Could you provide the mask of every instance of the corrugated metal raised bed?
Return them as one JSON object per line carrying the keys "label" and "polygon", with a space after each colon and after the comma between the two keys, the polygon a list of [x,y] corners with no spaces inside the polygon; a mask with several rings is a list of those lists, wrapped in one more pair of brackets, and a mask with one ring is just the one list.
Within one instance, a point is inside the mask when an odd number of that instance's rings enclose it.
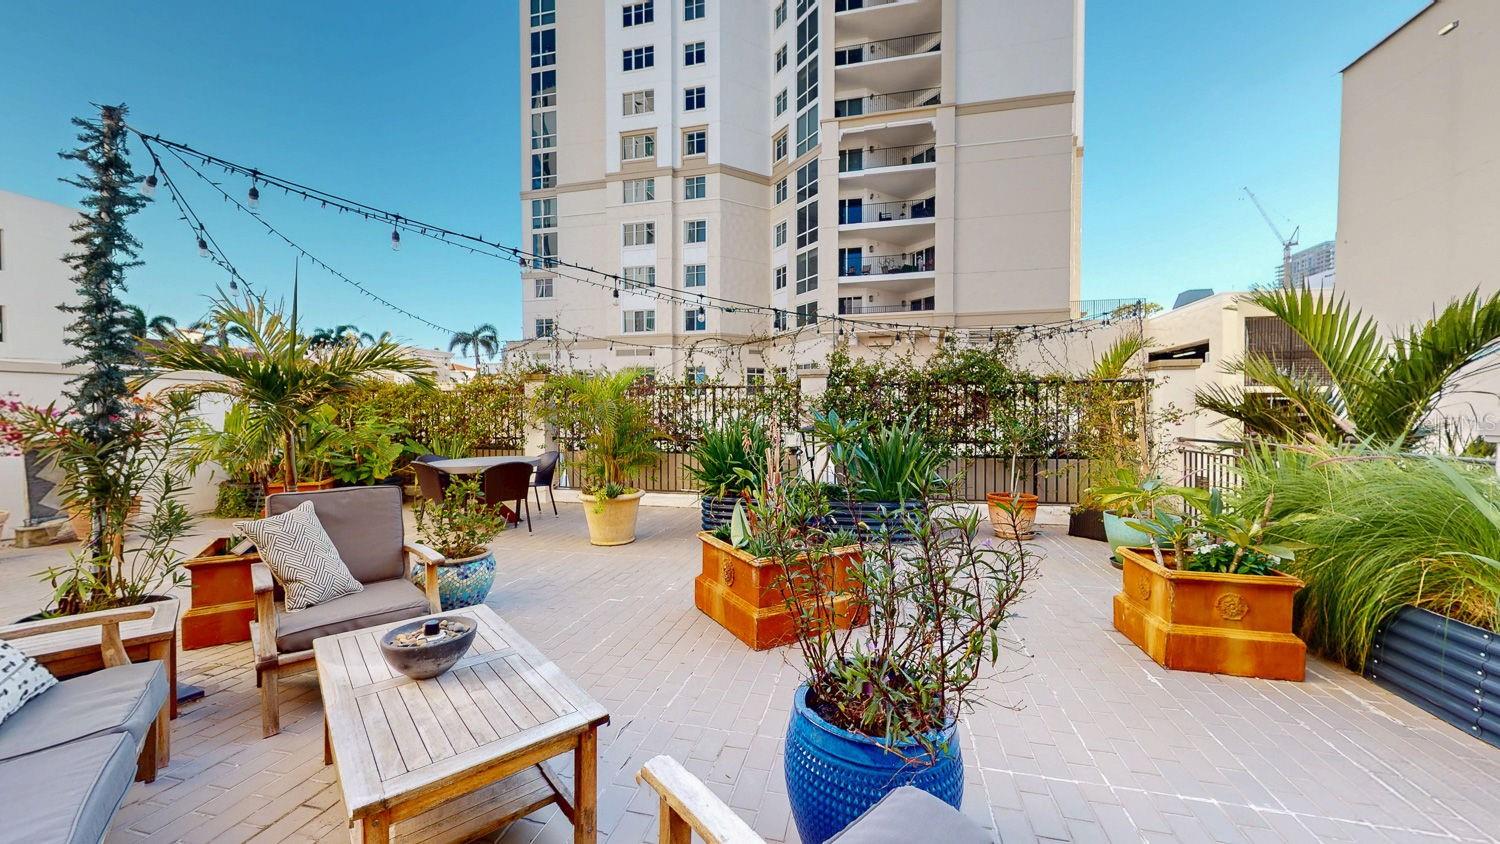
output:
{"label": "corrugated metal raised bed", "polygon": [[1364,670],[1367,677],[1416,705],[1489,744],[1500,746],[1500,646],[1494,633],[1408,605],[1397,612],[1378,628],[1373,650]]}

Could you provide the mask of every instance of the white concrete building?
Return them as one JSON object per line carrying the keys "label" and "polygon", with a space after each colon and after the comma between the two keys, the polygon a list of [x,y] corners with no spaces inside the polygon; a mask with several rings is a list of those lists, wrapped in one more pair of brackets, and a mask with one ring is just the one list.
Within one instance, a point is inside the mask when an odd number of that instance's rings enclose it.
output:
{"label": "white concrete building", "polygon": [[[1495,107],[1500,85],[1500,5],[1490,0],[1436,0],[1343,70],[1339,195],[1337,234],[1339,290],[1388,332],[1403,332],[1470,291],[1493,296],[1500,284],[1500,110]],[[1500,370],[1491,369],[1486,375],[1465,378],[1439,409],[1444,417],[1500,433]]]}
{"label": "white concrete building", "polygon": [[[690,365],[684,347],[719,348],[801,328],[801,349],[825,346],[842,328],[825,317],[936,328],[1040,323],[1073,317],[1079,288],[1078,250],[1082,151],[1082,0],[637,0],[628,2],[529,0],[520,7],[523,242],[538,258],[523,274],[523,340],[509,348],[582,365],[646,365],[675,374]],[[585,272],[548,265],[547,256],[620,275],[627,284],[587,285]]]}

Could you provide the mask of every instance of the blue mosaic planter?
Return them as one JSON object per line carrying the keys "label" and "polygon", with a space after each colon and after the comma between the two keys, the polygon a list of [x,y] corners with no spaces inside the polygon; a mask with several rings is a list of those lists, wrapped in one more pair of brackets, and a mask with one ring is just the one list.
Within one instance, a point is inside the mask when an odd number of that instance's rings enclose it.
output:
{"label": "blue mosaic planter", "polygon": [[[455,561],[450,561],[438,567],[441,610],[448,610],[480,604],[486,599],[493,585],[497,561],[491,551],[482,555]],[[425,563],[415,562],[413,566],[412,582],[422,589],[425,584]]]}
{"label": "blue mosaic planter", "polygon": [[[890,791],[904,785],[912,785],[930,793],[958,809],[963,793],[963,770],[957,738],[956,722],[944,735],[948,752],[931,765],[907,761],[885,750],[876,739],[853,733],[829,724],[806,706],[807,687],[803,684],[794,694],[794,706],[785,741],[785,773],[792,812],[801,840],[807,844],[821,844],[854,821]],[[914,747],[905,755],[915,758],[920,751]]]}

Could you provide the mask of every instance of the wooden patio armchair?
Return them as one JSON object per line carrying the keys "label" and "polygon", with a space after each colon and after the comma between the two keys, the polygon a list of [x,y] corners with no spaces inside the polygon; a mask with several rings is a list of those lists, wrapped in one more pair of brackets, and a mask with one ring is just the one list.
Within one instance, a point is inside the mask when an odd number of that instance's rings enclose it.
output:
{"label": "wooden patio armchair", "polygon": [[[292,613],[285,612],[279,599],[280,589],[268,565],[257,560],[250,569],[257,618],[249,626],[261,699],[263,735],[268,737],[279,733],[279,678],[315,668],[312,640],[323,636],[417,617],[440,611],[438,568],[445,558],[426,546],[405,542],[401,490],[393,486],[371,486],[277,494],[267,497],[267,515],[278,515],[311,500],[317,517],[351,574],[365,589]],[[426,564],[424,587],[419,589],[411,581],[414,559]]]}

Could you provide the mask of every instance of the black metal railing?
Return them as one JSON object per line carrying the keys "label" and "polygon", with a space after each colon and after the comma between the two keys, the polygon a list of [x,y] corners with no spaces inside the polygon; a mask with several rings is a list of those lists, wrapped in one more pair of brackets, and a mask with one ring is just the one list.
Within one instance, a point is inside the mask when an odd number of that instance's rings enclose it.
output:
{"label": "black metal railing", "polygon": [[935,254],[932,248],[912,253],[905,253],[897,255],[846,256],[840,259],[838,272],[840,277],[856,277],[860,276],[926,272],[935,271]]}
{"label": "black metal railing", "polygon": [[834,57],[836,66],[843,66],[884,59],[908,56],[939,51],[941,47],[941,32],[936,32],[925,33],[871,41],[836,47]]}
{"label": "black metal railing", "polygon": [[839,210],[839,221],[840,225],[874,222],[884,222],[915,219],[929,219],[935,215],[935,197],[928,197],[923,199],[875,203],[843,204]]}
{"label": "black metal railing", "polygon": [[839,173],[857,172],[868,169],[932,163],[936,161],[936,148],[934,143],[905,146],[840,150],[839,155]]}
{"label": "black metal railing", "polygon": [[885,93],[876,93],[855,97],[835,100],[835,117],[844,117],[910,108],[936,105],[941,103],[941,87]]}

